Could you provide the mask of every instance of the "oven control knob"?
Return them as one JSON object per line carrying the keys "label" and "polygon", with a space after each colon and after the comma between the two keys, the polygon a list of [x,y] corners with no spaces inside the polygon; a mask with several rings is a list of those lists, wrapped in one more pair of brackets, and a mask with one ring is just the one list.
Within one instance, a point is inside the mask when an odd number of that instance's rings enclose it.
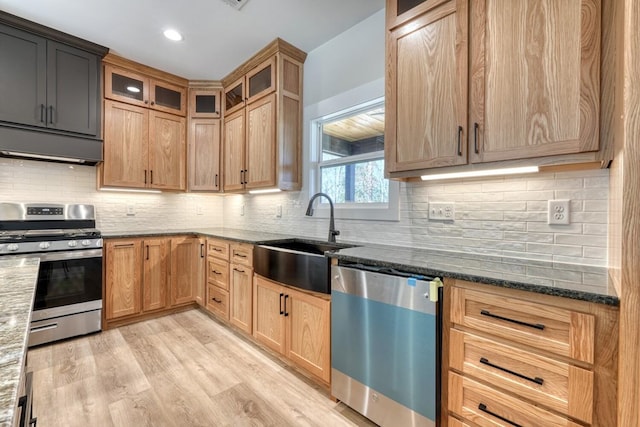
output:
{"label": "oven control knob", "polygon": [[69,247],[76,247],[78,243],[77,241],[69,241],[68,244]]}
{"label": "oven control knob", "polygon": [[42,249],[48,249],[50,247],[50,243],[48,242],[42,242],[39,244],[39,248]]}
{"label": "oven control knob", "polygon": [[19,247],[17,244],[10,244],[8,245],[7,246],[7,250],[12,251],[17,251]]}
{"label": "oven control knob", "polygon": [[81,242],[82,246],[89,246],[91,244],[90,240],[82,240]]}

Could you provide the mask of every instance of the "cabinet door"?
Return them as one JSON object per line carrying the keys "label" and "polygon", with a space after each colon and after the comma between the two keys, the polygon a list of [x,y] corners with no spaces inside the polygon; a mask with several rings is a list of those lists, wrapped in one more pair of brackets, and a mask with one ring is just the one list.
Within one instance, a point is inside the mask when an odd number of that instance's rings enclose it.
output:
{"label": "cabinet door", "polygon": [[46,125],[46,58],[47,52],[45,39],[4,25],[0,25],[0,80],[2,97],[0,95],[0,121],[43,127]]}
{"label": "cabinet door", "polygon": [[189,146],[189,189],[193,191],[220,191],[220,119],[190,119]]}
{"label": "cabinet door", "polygon": [[142,311],[148,311],[161,309],[167,306],[168,268],[168,259],[167,255],[168,241],[165,239],[150,239],[143,242],[144,255],[143,270],[143,290]]}
{"label": "cabinet door", "polygon": [[500,0],[472,1],[471,46],[471,81],[470,124],[475,131],[470,131],[471,162],[483,162],[592,151],[599,149],[600,39],[600,0],[570,0],[564,1],[546,0],[509,2],[509,8]]}
{"label": "cabinet door", "polygon": [[228,321],[229,319],[229,292],[212,285],[207,285],[207,299],[206,308],[213,313],[223,320]]}
{"label": "cabinet door", "polygon": [[443,3],[448,0],[386,0],[386,24],[388,31],[410,20]]}
{"label": "cabinet door", "polygon": [[139,106],[149,106],[149,79],[143,75],[119,68],[106,64],[104,68],[105,74],[105,89],[104,94],[105,98],[111,99]]}
{"label": "cabinet door", "polygon": [[254,279],[253,298],[253,335],[256,340],[276,351],[282,354],[286,353],[285,340],[285,323],[284,306],[285,288],[256,275]]}
{"label": "cabinet door", "polygon": [[263,96],[276,90],[276,55],[272,57],[255,68],[246,75],[246,97],[247,103],[251,103]]}
{"label": "cabinet door", "polygon": [[171,301],[172,305],[179,305],[195,301],[195,282],[198,278],[199,252],[199,239],[194,237],[183,237],[181,238],[173,238],[170,240],[171,254],[171,274],[170,272]]}
{"label": "cabinet door", "polygon": [[220,118],[220,95],[221,91],[212,89],[190,89],[189,94],[189,117],[196,118]]}
{"label": "cabinet door", "polygon": [[161,112],[149,111],[149,181],[152,188],[172,190],[185,190],[186,145],[185,141],[186,137],[185,130],[186,126],[184,118]]}
{"label": "cabinet door", "polygon": [[147,109],[112,101],[105,100],[104,162],[103,167],[103,185],[108,186],[135,187],[142,188],[146,187],[148,180],[148,139],[149,117]]}
{"label": "cabinet door", "polygon": [[55,42],[47,41],[47,127],[55,129],[95,136],[99,135],[99,120],[98,103],[99,89],[98,74],[99,60],[97,56],[88,52]]}
{"label": "cabinet door", "polygon": [[467,81],[467,0],[455,0],[442,7],[430,12],[391,32],[388,37],[390,83],[387,87],[386,101],[385,166],[387,172],[395,172],[454,165],[466,163]]}
{"label": "cabinet door", "polygon": [[245,174],[244,169],[245,137],[245,120],[244,109],[225,118],[224,127],[224,137],[223,141],[224,151],[223,157],[224,167],[223,171],[224,177],[223,186],[225,191],[235,191],[244,189],[244,178]]}
{"label": "cabinet door", "polygon": [[196,243],[198,252],[196,259],[195,273],[193,278],[194,282],[194,298],[196,303],[201,306],[205,306],[206,304],[205,290],[206,284],[206,241],[202,238],[198,238]]}
{"label": "cabinet door", "polygon": [[293,361],[308,371],[326,382],[330,381],[330,301],[325,299],[293,290],[287,289],[284,304],[284,315],[288,318],[286,332],[287,350],[286,355]]}
{"label": "cabinet door", "polygon": [[114,319],[140,313],[141,309],[142,252],[142,240],[107,240],[105,246],[106,251],[105,258],[106,271],[105,276],[105,292],[106,296],[105,309],[107,319]]}
{"label": "cabinet door", "polygon": [[245,89],[244,76],[230,85],[229,87],[225,88],[225,97],[224,101],[225,109],[225,115],[230,114],[244,107],[245,103]]}
{"label": "cabinet door", "polygon": [[186,116],[186,88],[162,81],[150,80],[150,104],[151,108],[168,113],[175,114],[182,116]]}
{"label": "cabinet door", "polygon": [[276,165],[276,94],[274,93],[246,106],[247,123],[246,162],[245,183],[247,189],[267,187],[273,187],[276,183],[275,171]]}
{"label": "cabinet door", "polygon": [[253,269],[242,265],[232,264],[230,273],[230,322],[248,334],[252,334],[252,283]]}

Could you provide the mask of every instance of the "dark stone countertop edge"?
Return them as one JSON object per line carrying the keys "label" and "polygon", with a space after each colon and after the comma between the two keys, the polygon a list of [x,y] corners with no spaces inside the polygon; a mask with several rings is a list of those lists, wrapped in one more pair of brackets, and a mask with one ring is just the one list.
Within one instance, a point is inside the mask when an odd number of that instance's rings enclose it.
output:
{"label": "dark stone countertop edge", "polygon": [[619,306],[619,298],[613,296],[563,288],[559,288],[507,280],[443,270],[378,260],[364,257],[340,254],[340,252],[327,253],[328,257],[337,259],[340,264],[344,263],[345,267],[350,265],[347,263],[358,263],[380,267],[386,267],[400,270],[425,276],[437,276],[443,278],[450,278],[491,285],[500,287],[527,291],[554,296],[564,297],[568,298],[612,306]]}
{"label": "dark stone countertop edge", "polygon": [[[393,268],[427,276],[439,276],[492,285],[506,288],[523,290],[543,294],[562,297],[613,306],[620,306],[619,298],[615,296],[577,290],[526,283],[477,275],[466,274],[454,271],[429,268],[359,256],[348,255],[336,251],[325,254],[331,258],[335,258],[341,261]],[[296,239],[302,241],[318,242],[318,239],[282,234],[236,229],[216,228],[139,232],[109,233],[103,233],[103,238],[160,237],[167,237],[175,235],[196,235],[252,244],[267,244],[285,240]],[[365,247],[381,247],[381,245],[371,244],[359,244],[355,242],[344,242]],[[402,250],[412,250],[412,248],[401,247]]]}

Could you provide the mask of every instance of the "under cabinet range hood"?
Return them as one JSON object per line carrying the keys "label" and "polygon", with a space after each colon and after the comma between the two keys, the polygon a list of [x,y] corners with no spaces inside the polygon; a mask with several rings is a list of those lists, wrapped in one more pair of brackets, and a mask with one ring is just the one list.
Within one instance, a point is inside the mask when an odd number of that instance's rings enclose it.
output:
{"label": "under cabinet range hood", "polygon": [[88,165],[94,165],[103,160],[102,149],[102,140],[52,133],[48,133],[8,127],[0,127],[0,156],[9,157]]}

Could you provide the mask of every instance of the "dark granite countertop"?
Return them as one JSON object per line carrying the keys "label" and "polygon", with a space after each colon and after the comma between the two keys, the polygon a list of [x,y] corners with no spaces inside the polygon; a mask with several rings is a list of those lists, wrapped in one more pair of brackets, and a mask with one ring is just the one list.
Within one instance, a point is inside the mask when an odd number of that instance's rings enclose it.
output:
{"label": "dark granite countertop", "polygon": [[18,392],[28,346],[29,329],[39,266],[39,258],[29,258],[14,257],[0,260],[0,426],[13,426],[15,413],[17,408]]}
{"label": "dark granite countertop", "polygon": [[[485,255],[469,253],[440,251],[394,246],[379,245],[366,243],[360,246],[327,253],[329,257],[335,258],[341,263],[358,263],[372,266],[387,267],[421,275],[446,277],[529,291],[616,306],[620,303],[613,287],[609,285],[607,267],[601,267]],[[198,229],[140,232],[104,233],[103,238],[171,236],[181,234],[194,234],[253,244],[264,244],[275,241],[296,238],[306,240],[319,241],[314,239],[292,235],[226,228],[204,228]],[[356,242],[340,242],[345,243],[359,244]]]}

